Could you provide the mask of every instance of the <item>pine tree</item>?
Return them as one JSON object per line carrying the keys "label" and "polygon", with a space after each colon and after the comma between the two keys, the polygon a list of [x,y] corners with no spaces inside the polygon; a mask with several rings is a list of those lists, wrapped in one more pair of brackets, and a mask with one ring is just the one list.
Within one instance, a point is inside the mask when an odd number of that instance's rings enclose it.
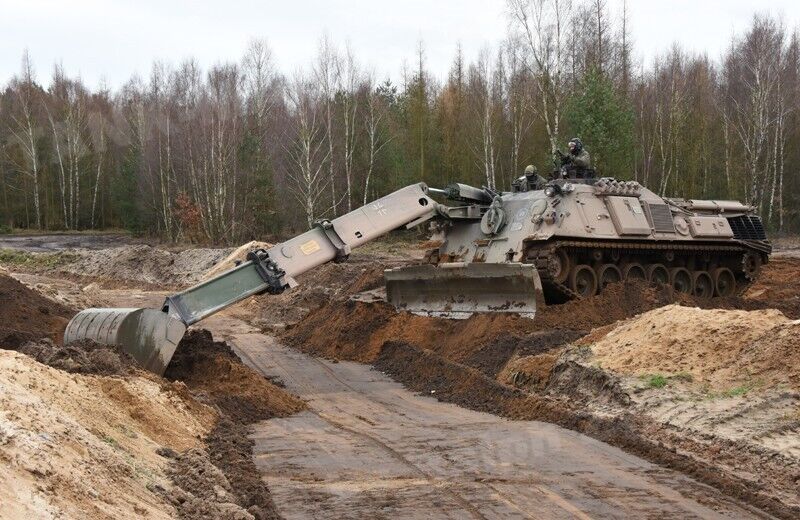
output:
{"label": "pine tree", "polygon": [[593,166],[599,175],[626,178],[630,177],[632,173],[633,145],[633,113],[627,102],[619,96],[611,81],[594,69],[589,71],[573,96],[569,99],[567,107],[567,121],[574,135],[579,136],[591,154]]}

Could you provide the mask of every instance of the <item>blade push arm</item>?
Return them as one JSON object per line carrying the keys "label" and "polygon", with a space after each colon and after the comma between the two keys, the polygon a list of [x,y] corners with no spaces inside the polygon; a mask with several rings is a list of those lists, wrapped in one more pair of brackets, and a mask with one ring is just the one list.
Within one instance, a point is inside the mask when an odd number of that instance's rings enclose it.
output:
{"label": "blade push arm", "polygon": [[163,310],[184,323],[190,325],[243,299],[262,292],[278,293],[296,284],[294,277],[330,261],[340,261],[346,259],[352,249],[403,226],[420,224],[438,215],[436,202],[429,197],[425,183],[417,183],[406,187],[330,221],[322,221],[306,232],[268,249],[251,252],[247,261],[225,273],[167,298]]}

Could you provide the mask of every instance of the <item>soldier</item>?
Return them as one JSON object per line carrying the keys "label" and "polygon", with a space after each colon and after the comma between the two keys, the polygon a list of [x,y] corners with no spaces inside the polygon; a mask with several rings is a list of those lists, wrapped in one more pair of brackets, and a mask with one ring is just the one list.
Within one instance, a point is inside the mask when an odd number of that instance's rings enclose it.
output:
{"label": "soldier", "polygon": [[569,140],[569,153],[565,154],[560,150],[555,151],[561,161],[561,175],[578,178],[589,177],[594,177],[594,170],[592,170],[592,161],[581,140],[576,137]]}
{"label": "soldier", "polygon": [[585,150],[581,141],[579,138],[572,138],[568,144],[570,153],[566,154],[557,149],[557,153],[561,161],[562,166],[566,166],[568,170],[573,170],[575,175],[582,178],[591,168],[591,161],[589,153]]}
{"label": "soldier", "polygon": [[513,191],[525,191],[542,189],[542,187],[546,184],[546,180],[538,174],[538,171],[534,165],[527,165],[524,171],[524,175],[515,180],[512,184],[514,189]]}

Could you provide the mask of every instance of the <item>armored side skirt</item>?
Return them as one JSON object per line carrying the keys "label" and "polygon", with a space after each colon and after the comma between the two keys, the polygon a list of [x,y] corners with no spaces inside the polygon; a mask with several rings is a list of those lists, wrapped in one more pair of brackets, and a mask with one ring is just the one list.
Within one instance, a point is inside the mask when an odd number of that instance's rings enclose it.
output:
{"label": "armored side skirt", "polygon": [[514,313],[533,319],[537,308],[543,301],[541,280],[535,267],[529,264],[511,263],[447,263],[436,266],[428,264],[389,269],[384,272],[388,302],[392,304],[399,310],[406,310],[415,314],[459,319],[466,318],[476,312]]}
{"label": "armored side skirt", "polygon": [[119,346],[144,368],[162,376],[186,329],[183,323],[158,310],[138,308],[91,308],[82,311],[72,318],[67,326],[64,337],[64,344],[83,339],[90,339],[99,343]]}

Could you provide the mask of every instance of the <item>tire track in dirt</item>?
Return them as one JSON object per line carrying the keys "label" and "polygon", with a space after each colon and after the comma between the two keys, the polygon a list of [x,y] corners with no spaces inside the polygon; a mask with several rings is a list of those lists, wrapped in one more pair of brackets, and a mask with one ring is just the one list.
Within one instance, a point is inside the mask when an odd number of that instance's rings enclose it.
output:
{"label": "tire track in dirt", "polygon": [[[486,520],[485,516],[462,496],[447,486],[442,487],[440,481],[407,459],[401,454],[376,436],[367,433],[350,427],[328,415],[310,406],[308,411],[332,426],[351,435],[363,438],[384,451],[400,463],[411,469],[426,480],[432,487],[436,487],[446,492],[466,511],[475,519]],[[246,351],[237,347],[236,336],[226,338],[234,347],[238,355],[245,360],[254,368],[266,374],[264,365],[256,360]],[[350,385],[342,379],[322,361],[316,358],[309,358],[340,384],[353,392],[365,395]],[[276,359],[272,362],[283,372],[288,375],[289,371]],[[310,385],[305,385],[305,390],[311,390]],[[494,490],[501,494],[498,490]]]}
{"label": "tire track in dirt", "polygon": [[[307,398],[312,410],[289,419],[278,419],[256,425],[256,463],[274,491],[279,508],[290,508],[287,516],[384,517],[383,510],[395,516],[445,516],[456,511],[479,518],[505,516],[532,517],[595,516],[673,514],[684,517],[713,517],[723,512],[740,518],[761,515],[681,475],[654,467],[621,451],[581,435],[541,423],[511,422],[412,394],[365,366],[344,362],[338,364],[312,358],[273,343],[272,339],[249,330],[239,337],[228,319],[215,329],[234,343],[241,358],[267,375],[280,377],[291,390]],[[507,448],[529,443],[538,429],[556,436],[519,457]],[[471,505],[478,514],[473,514],[452,492]],[[259,445],[268,455],[260,459]]]}

